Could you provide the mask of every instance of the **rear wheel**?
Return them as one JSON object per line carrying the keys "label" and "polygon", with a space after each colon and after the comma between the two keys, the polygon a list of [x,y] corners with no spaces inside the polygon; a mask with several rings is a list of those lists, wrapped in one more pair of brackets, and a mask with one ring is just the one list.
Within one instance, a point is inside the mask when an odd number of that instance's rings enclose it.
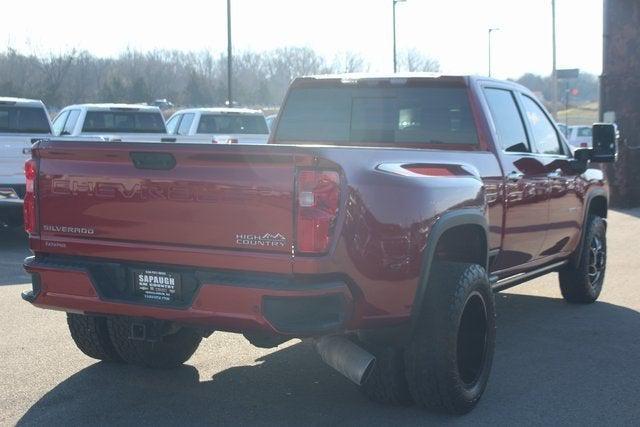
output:
{"label": "rear wheel", "polygon": [[116,350],[110,338],[107,325],[107,319],[104,317],[67,313],[67,322],[71,336],[77,346],[84,354],[95,359],[112,362],[122,362],[123,360]]}
{"label": "rear wheel", "polygon": [[606,229],[604,220],[596,215],[589,216],[580,257],[575,264],[571,264],[563,268],[559,273],[559,278],[561,292],[566,302],[587,304],[595,302],[601,293],[606,269]]}
{"label": "rear wheel", "polygon": [[163,336],[153,341],[135,340],[130,338],[133,321],[127,318],[117,317],[108,318],[108,328],[111,339],[118,353],[127,363],[154,368],[170,368],[179,366],[188,360],[197,349],[202,339],[201,335],[192,328],[180,327],[171,333]]}
{"label": "rear wheel", "polygon": [[441,262],[434,265],[429,278],[425,304],[422,308],[419,324],[405,353],[406,377],[412,397],[419,404],[430,409],[455,414],[468,413],[479,401],[487,384],[491,368],[495,345],[495,311],[493,295],[485,269],[475,264]]}

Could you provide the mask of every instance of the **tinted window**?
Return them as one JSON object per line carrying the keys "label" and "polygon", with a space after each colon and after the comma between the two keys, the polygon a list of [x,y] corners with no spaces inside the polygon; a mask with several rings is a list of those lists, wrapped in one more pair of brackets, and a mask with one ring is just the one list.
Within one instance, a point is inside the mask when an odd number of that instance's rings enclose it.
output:
{"label": "tinted window", "polygon": [[496,129],[499,142],[503,150],[511,152],[530,152],[527,137],[521,115],[511,91],[498,89],[485,89],[485,94]]}
{"label": "tinted window", "polygon": [[193,112],[188,114],[184,114],[178,128],[177,134],[182,135],[188,135],[192,124],[193,122],[194,116]]}
{"label": "tinted window", "polygon": [[63,130],[64,134],[71,135],[73,132],[79,116],[80,114],[80,110],[71,110],[65,123]]}
{"label": "tinted window", "polygon": [[83,127],[83,132],[98,132],[131,133],[165,133],[165,125],[162,117],[160,113],[150,112],[116,111],[118,112],[106,111],[89,111],[86,115]]}
{"label": "tinted window", "polygon": [[277,137],[278,141],[353,143],[428,143],[477,144],[477,138],[475,126],[469,105],[466,89],[461,87],[397,87],[391,84],[377,88],[365,83],[356,87],[343,85],[294,89],[290,94],[279,120]]}
{"label": "tinted window", "polygon": [[61,133],[65,124],[67,118],[69,114],[69,111],[65,111],[61,113],[57,115],[57,116],[54,120],[52,126],[53,134],[57,136],[59,136]]}
{"label": "tinted window", "polygon": [[523,96],[523,106],[533,134],[532,135],[539,153],[546,154],[562,154],[558,137],[555,129],[551,122],[537,103],[527,96]]}
{"label": "tinted window", "polygon": [[11,133],[51,134],[50,127],[45,110],[37,107],[28,107],[0,106],[0,132]]}
{"label": "tinted window", "polygon": [[579,128],[578,129],[577,136],[580,137],[592,137],[592,128],[588,127],[581,127]]}
{"label": "tinted window", "polygon": [[175,115],[166,123],[167,133],[171,134],[175,134],[176,130],[176,128],[179,122],[182,115]]}
{"label": "tinted window", "polygon": [[264,117],[257,115],[235,114],[221,114],[217,115],[209,114],[201,116],[197,131],[198,134],[217,134],[221,133],[230,134],[268,134],[269,131]]}

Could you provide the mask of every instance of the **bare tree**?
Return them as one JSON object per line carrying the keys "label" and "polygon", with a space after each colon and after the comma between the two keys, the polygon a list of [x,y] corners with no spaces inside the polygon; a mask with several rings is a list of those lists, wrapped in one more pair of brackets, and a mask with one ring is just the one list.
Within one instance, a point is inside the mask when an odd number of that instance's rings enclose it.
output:
{"label": "bare tree", "polygon": [[398,59],[399,64],[399,68],[401,71],[416,72],[436,72],[440,71],[440,65],[437,60],[425,55],[415,48],[412,48],[401,52]]}
{"label": "bare tree", "polygon": [[[12,49],[0,54],[0,96],[21,96],[41,99],[54,110],[72,103],[91,102],[148,102],[158,98],[167,98],[176,105],[185,106],[223,105],[226,98],[226,56],[222,53],[215,55],[208,52],[187,52],[171,50],[158,50],[147,52],[128,50],[114,58],[99,58],[85,51],[74,51],[42,57],[20,54]],[[280,103],[291,81],[298,76],[335,72],[359,72],[369,70],[369,65],[361,55],[351,52],[339,53],[331,63],[308,47],[286,47],[265,52],[238,52],[234,57],[234,82],[237,101],[242,105],[258,107],[273,107]],[[407,54],[407,69],[437,69],[437,62],[414,52]]]}
{"label": "bare tree", "polygon": [[370,70],[370,64],[364,60],[364,58],[359,54],[352,52],[343,52],[335,56],[331,69],[335,72],[339,73],[343,73],[366,72]]}
{"label": "bare tree", "polygon": [[52,99],[58,97],[58,92],[69,70],[72,65],[77,53],[74,49],[73,51],[60,55],[50,54],[40,62],[44,75],[44,99]]}

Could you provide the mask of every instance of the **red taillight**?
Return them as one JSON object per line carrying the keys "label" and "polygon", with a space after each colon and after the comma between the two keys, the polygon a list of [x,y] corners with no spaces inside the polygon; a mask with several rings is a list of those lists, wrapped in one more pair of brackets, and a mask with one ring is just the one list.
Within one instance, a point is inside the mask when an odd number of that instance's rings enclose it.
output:
{"label": "red taillight", "polygon": [[588,148],[588,144],[584,142],[580,144],[580,147],[583,148]]}
{"label": "red taillight", "polygon": [[24,223],[24,228],[27,233],[32,234],[37,230],[36,221],[36,208],[35,185],[37,174],[37,165],[35,159],[30,159],[25,162],[25,166],[26,190],[23,203]]}
{"label": "red taillight", "polygon": [[324,253],[328,250],[336,221],[340,200],[340,187],[339,174],[334,171],[301,170],[298,174],[297,185],[297,252],[303,253],[316,254]]}

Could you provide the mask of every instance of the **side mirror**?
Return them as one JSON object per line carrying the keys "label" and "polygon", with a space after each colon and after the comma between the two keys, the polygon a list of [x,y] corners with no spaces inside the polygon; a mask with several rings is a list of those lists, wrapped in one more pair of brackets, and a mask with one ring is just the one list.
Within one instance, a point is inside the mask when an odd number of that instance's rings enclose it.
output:
{"label": "side mirror", "polygon": [[617,157],[617,133],[616,126],[613,124],[595,123],[592,128],[592,148],[590,156],[590,160],[595,163],[611,163],[616,161]]}
{"label": "side mirror", "polygon": [[570,162],[571,167],[575,173],[580,174],[584,173],[588,168],[588,164],[591,158],[592,154],[592,149],[588,148],[577,148],[573,153],[573,161]]}

